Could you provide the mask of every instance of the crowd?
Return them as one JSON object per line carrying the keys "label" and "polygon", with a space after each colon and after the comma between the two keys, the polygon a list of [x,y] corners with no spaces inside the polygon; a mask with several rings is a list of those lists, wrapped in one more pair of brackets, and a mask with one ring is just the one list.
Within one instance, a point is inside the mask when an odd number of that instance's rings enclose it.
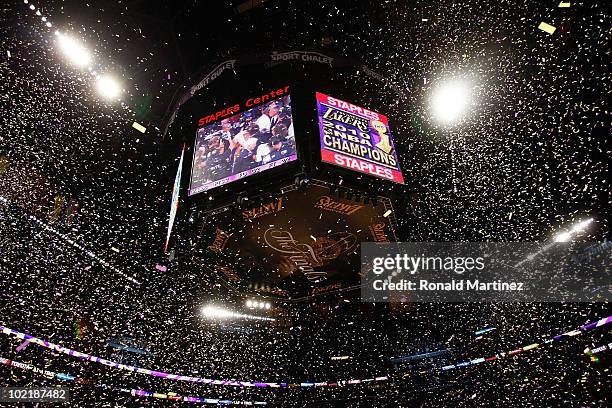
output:
{"label": "crowd", "polygon": [[270,103],[233,116],[211,125],[199,129],[197,134],[192,177],[192,188],[210,182],[220,180],[232,175],[239,175],[244,172],[275,161],[287,158],[296,153],[295,137],[289,95]]}

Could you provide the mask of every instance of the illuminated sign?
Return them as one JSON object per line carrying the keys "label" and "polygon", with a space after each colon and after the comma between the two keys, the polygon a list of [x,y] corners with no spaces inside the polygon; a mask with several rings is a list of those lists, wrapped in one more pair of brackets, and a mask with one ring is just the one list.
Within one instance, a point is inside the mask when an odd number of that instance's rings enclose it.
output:
{"label": "illuminated sign", "polygon": [[232,105],[212,114],[201,117],[198,121],[198,126],[205,126],[198,129],[195,141],[189,196],[200,193],[296,160],[297,155],[290,98],[288,86],[245,101],[244,105],[250,109],[238,114],[241,104]]}
{"label": "illuminated sign", "polygon": [[322,161],[333,164],[373,176],[404,184],[404,181],[390,131],[387,117],[383,115],[318,92],[316,94],[317,102]]}

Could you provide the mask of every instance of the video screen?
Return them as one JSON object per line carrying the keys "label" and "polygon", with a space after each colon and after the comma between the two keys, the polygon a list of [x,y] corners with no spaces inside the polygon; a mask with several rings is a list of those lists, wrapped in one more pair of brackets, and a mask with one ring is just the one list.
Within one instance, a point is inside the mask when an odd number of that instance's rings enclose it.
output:
{"label": "video screen", "polygon": [[387,117],[383,115],[324,94],[316,92],[322,161],[381,178],[404,184],[403,178],[390,130]]}
{"label": "video screen", "polygon": [[297,160],[297,155],[290,97],[286,95],[198,129],[195,144],[189,195],[193,195],[261,172]]}

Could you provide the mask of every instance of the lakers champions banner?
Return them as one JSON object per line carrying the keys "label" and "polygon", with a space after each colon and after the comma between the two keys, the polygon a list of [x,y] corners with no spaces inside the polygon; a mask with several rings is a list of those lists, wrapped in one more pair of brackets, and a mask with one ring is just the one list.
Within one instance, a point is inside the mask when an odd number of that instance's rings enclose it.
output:
{"label": "lakers champions banner", "polygon": [[389,126],[387,117],[381,114],[327,95],[316,92],[321,148],[321,155],[322,161],[363,173],[373,176],[404,184],[404,180],[399,164]]}
{"label": "lakers champions banner", "polygon": [[212,265],[214,270],[229,284],[239,289],[273,296],[289,298],[302,297],[359,285],[360,246],[361,242],[396,242],[395,229],[389,218],[382,215],[388,210],[392,210],[388,199],[379,196],[377,206],[332,195],[328,187],[322,182],[312,181],[305,191],[291,190],[274,200],[258,203],[249,208],[222,213],[212,214],[204,220],[203,246],[206,265]]}

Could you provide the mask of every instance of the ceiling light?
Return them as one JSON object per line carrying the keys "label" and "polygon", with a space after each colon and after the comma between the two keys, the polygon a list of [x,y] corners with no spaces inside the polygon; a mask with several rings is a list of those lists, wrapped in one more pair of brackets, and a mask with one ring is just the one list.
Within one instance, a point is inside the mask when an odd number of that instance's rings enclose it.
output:
{"label": "ceiling light", "polygon": [[452,123],[459,119],[466,109],[468,105],[470,97],[470,92],[466,83],[459,81],[450,81],[442,84],[435,89],[430,101],[430,109],[434,118],[441,123],[448,124]]}
{"label": "ceiling light", "polygon": [[568,242],[571,238],[572,234],[569,232],[564,232],[557,234],[554,240],[556,242]]}
{"label": "ceiling light", "polygon": [[578,223],[573,227],[572,226],[572,231],[575,232],[580,232],[584,231],[589,224],[593,221],[593,218],[590,218],[586,220]]}
{"label": "ceiling light", "polygon": [[91,61],[91,55],[89,51],[77,40],[69,36],[58,34],[58,40],[59,46],[63,54],[68,58],[70,62],[77,66],[82,67],[87,66]]}
{"label": "ceiling light", "polygon": [[119,83],[113,78],[109,76],[105,75],[99,77],[97,81],[97,88],[99,93],[103,98],[111,100],[112,99],[117,99],[121,93],[121,89]]}
{"label": "ceiling light", "polygon": [[579,233],[584,231],[592,222],[594,218],[588,218],[590,219],[576,223],[569,231],[565,231],[560,233],[555,236],[554,241],[557,242],[567,242],[571,240],[573,236]]}

